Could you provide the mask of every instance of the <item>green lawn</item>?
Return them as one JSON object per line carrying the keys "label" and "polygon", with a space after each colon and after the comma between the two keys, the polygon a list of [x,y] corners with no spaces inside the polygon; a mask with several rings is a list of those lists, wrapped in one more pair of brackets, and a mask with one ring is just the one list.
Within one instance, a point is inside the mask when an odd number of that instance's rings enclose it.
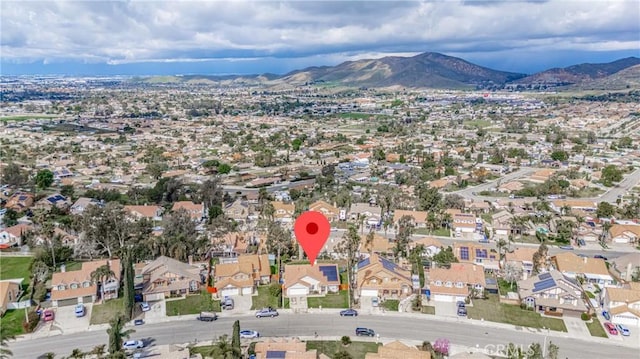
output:
{"label": "green lawn", "polygon": [[337,294],[328,294],[323,297],[307,297],[307,303],[309,308],[318,308],[320,305],[323,308],[348,308],[348,291],[341,291]]}
{"label": "green lawn", "polygon": [[389,299],[381,303],[381,305],[384,309],[392,311],[398,311],[399,304],[399,300],[395,300]]}
{"label": "green lawn", "polygon": [[31,263],[33,259],[32,257],[10,257],[0,256],[0,280],[11,279],[24,278],[23,283],[29,283],[30,272],[29,268]]}
{"label": "green lawn", "polygon": [[488,127],[492,125],[491,121],[485,120],[468,120],[463,122],[463,125],[469,127],[474,127],[481,128]]}
{"label": "green lawn", "polygon": [[107,323],[120,314],[124,314],[125,310],[124,302],[124,298],[119,298],[115,299],[109,300],[101,304],[96,305],[92,306],[90,324],[102,324]]}
{"label": "green lawn", "polygon": [[498,281],[500,295],[507,296],[505,295],[509,292],[517,292],[517,283],[513,283],[513,285],[505,280],[500,278]]}
{"label": "green lawn", "polygon": [[366,119],[374,115],[369,114],[361,113],[353,113],[349,112],[351,113],[341,113],[340,116],[341,118],[358,119]]}
{"label": "green lawn", "polygon": [[468,314],[469,318],[478,320],[483,318],[484,320],[534,328],[541,328],[545,327],[557,331],[568,332],[562,319],[544,317],[533,311],[523,310],[518,306],[499,303],[498,295],[490,294],[487,300],[479,299],[473,299],[473,306],[468,307]]}
{"label": "green lawn", "polygon": [[596,317],[593,317],[591,323],[586,322],[586,325],[591,335],[597,337],[601,337],[606,338],[608,337],[606,333],[604,328]]}
{"label": "green lawn", "polygon": [[323,353],[332,358],[339,351],[344,350],[350,354],[353,359],[364,359],[367,353],[377,353],[379,345],[382,345],[372,342],[353,342],[347,347],[343,346],[340,341],[307,341],[306,349],[311,350],[316,349],[319,353]]}
{"label": "green lawn", "polygon": [[25,319],[25,313],[24,309],[18,309],[16,310],[7,310],[5,314],[0,319],[0,327],[7,331],[7,335],[19,335],[23,333],[22,323]]}
{"label": "green lawn", "polygon": [[428,235],[443,236],[450,237],[450,230],[447,228],[442,228],[432,231],[426,228],[418,228],[414,230],[414,233],[420,235]]}
{"label": "green lawn", "polygon": [[274,297],[270,295],[268,286],[261,286],[257,288],[258,295],[252,297],[252,309],[256,310],[267,307],[280,308],[281,306],[281,301],[280,297]]}
{"label": "green lawn", "polygon": [[200,294],[189,295],[184,299],[166,301],[166,312],[167,316],[172,316],[192,314],[197,314],[203,311],[213,312],[220,312],[221,310],[219,301],[214,301],[211,296],[211,294],[203,290]]}

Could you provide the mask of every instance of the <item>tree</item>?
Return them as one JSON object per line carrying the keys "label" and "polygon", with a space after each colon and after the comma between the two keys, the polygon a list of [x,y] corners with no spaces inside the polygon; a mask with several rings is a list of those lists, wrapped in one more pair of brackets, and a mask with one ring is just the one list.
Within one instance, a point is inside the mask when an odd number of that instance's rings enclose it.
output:
{"label": "tree", "polygon": [[518,266],[511,262],[509,262],[504,266],[503,271],[503,276],[505,280],[511,284],[511,288],[513,291],[513,284],[517,281],[522,278],[522,267]]}
{"label": "tree", "polygon": [[551,159],[555,160],[556,161],[566,161],[568,158],[569,157],[567,152],[560,150],[554,150],[551,155]]}
{"label": "tree", "polygon": [[131,329],[127,330],[123,330],[126,322],[127,321],[126,317],[122,315],[118,315],[110,321],[110,328],[106,330],[109,337],[108,348],[109,346],[109,353],[113,355],[119,352],[122,353],[123,338],[130,338],[128,337],[136,331]]}
{"label": "tree", "polygon": [[[414,273],[418,274],[419,278],[420,288],[423,288],[425,284],[425,280],[424,269],[422,261],[422,257],[425,250],[425,246],[423,244],[419,244],[410,250],[409,257],[412,264],[412,268]],[[420,296],[417,297],[420,298]]]}
{"label": "tree", "polygon": [[125,312],[130,320],[133,316],[133,311],[135,304],[135,295],[134,280],[135,274],[133,266],[133,254],[130,252],[125,252],[123,256],[123,284]]}
{"label": "tree", "polygon": [[222,335],[217,342],[212,348],[211,352],[208,353],[208,357],[218,358],[223,359],[232,359],[239,358],[241,354],[240,352],[236,352],[236,349],[229,343],[227,335]]}
{"label": "tree", "polygon": [[[240,343],[240,324],[239,320],[236,320],[233,325],[232,346],[234,350],[235,353],[239,353],[241,352]],[[236,357],[240,358],[240,355]]]}
{"label": "tree", "polygon": [[16,225],[18,222],[19,213],[14,210],[9,208],[7,208],[5,214],[2,219],[4,226],[9,227]]}
{"label": "tree", "polygon": [[110,278],[116,275],[113,271],[109,265],[109,260],[106,265],[102,265],[94,270],[91,274],[91,280],[95,281],[100,283],[100,299],[104,300],[104,290],[105,282]]}
{"label": "tree", "polygon": [[449,267],[451,263],[457,263],[458,261],[454,254],[451,245],[446,248],[442,248],[437,254],[433,255],[432,260],[437,263],[439,267]]}
{"label": "tree", "polygon": [[354,291],[357,286],[357,279],[354,274],[354,270],[358,260],[358,255],[357,257],[360,241],[360,237],[357,228],[351,224],[343,236],[342,241],[335,247],[335,251],[343,257],[347,259],[347,273],[349,289],[350,306],[354,304],[355,302],[353,295]]}
{"label": "tree", "polygon": [[443,203],[443,207],[446,208],[450,208],[463,210],[465,207],[465,202],[464,197],[461,196],[457,194],[447,194],[444,198]]}
{"label": "tree", "polygon": [[559,347],[554,343],[550,341],[549,346],[547,350],[547,355],[548,359],[558,359],[559,349]]}
{"label": "tree", "polygon": [[620,182],[622,179],[622,172],[617,166],[613,165],[608,165],[601,171],[601,179],[602,183],[606,186],[611,186],[615,182]]}
{"label": "tree", "polygon": [[398,232],[396,236],[396,245],[394,249],[395,255],[399,257],[407,257],[408,253],[408,246],[411,240],[414,230],[414,217],[407,215],[403,215],[398,222]]}
{"label": "tree", "polygon": [[36,186],[41,189],[45,189],[49,187],[50,187],[54,180],[54,173],[47,169],[45,169],[37,172],[35,179]]}
{"label": "tree", "polygon": [[229,164],[223,163],[217,167],[217,172],[221,174],[227,174],[231,172],[232,168]]}
{"label": "tree", "polygon": [[436,352],[441,354],[445,356],[449,356],[450,346],[450,342],[448,339],[444,338],[440,338],[435,341],[433,347]]}
{"label": "tree", "polygon": [[599,203],[598,204],[596,211],[596,215],[600,218],[609,218],[615,215],[616,209],[613,205],[607,202],[603,201]]}
{"label": "tree", "polygon": [[13,163],[9,163],[2,171],[2,183],[10,186],[17,187],[24,186],[28,179],[26,174],[18,164]]}
{"label": "tree", "polygon": [[351,340],[349,336],[342,336],[341,338],[341,342],[343,346],[347,346],[351,344]]}
{"label": "tree", "polygon": [[353,356],[343,349],[341,349],[334,354],[333,359],[353,359]]}
{"label": "tree", "polygon": [[80,359],[84,358],[87,354],[88,353],[84,353],[81,349],[75,348],[69,356],[68,359],[72,359],[70,358],[76,359]]}
{"label": "tree", "polygon": [[101,359],[105,353],[106,345],[102,344],[103,345],[98,345],[93,348],[90,353],[92,355],[94,355],[98,358],[96,359]]}
{"label": "tree", "polygon": [[13,355],[12,351],[8,349],[8,341],[10,340],[14,340],[15,338],[16,337],[8,332],[8,327],[6,326],[0,326],[0,359],[6,359],[12,357]]}
{"label": "tree", "polygon": [[533,267],[532,269],[533,273],[540,273],[540,269],[545,268],[546,268],[546,263],[548,252],[548,248],[546,244],[542,243],[532,257]]}
{"label": "tree", "polygon": [[425,183],[421,183],[416,186],[416,195],[418,199],[418,206],[420,210],[431,211],[437,208],[440,204],[442,197],[437,188],[430,187]]}
{"label": "tree", "polygon": [[215,206],[220,206],[221,208],[224,201],[224,192],[221,186],[219,177],[214,177],[209,179],[202,184],[199,189],[199,194],[201,202],[204,204],[205,208],[211,208]]}
{"label": "tree", "polygon": [[527,353],[526,351],[527,357],[526,355],[527,359],[543,359],[545,355],[541,352],[543,351],[541,345],[538,343],[532,343],[528,348]]}
{"label": "tree", "polygon": [[524,353],[523,353],[521,348],[512,343],[509,343],[502,354],[508,358],[509,359],[523,359],[525,358]]}

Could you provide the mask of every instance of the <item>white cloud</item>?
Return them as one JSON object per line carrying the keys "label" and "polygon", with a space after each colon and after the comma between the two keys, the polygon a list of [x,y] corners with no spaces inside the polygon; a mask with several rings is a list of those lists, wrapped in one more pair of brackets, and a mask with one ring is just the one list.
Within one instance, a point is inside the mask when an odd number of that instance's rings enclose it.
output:
{"label": "white cloud", "polygon": [[274,2],[266,1],[13,1],[0,2],[1,48],[3,61],[57,61],[66,59],[110,63],[208,59],[217,58],[306,57],[318,54],[345,59],[373,53],[381,54],[422,51],[459,52],[485,52],[523,49],[546,51],[579,50],[640,50],[640,7],[637,0],[582,1],[576,0],[478,2],[450,1],[418,1],[400,2],[366,1],[337,2],[313,1]]}

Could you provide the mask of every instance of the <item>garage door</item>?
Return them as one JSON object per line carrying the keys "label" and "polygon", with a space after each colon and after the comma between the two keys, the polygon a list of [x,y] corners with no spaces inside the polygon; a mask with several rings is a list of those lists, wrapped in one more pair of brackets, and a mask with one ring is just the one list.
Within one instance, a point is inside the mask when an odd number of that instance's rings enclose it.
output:
{"label": "garage door", "polygon": [[442,302],[453,302],[455,301],[455,297],[453,296],[436,294],[434,296],[433,294],[432,300]]}
{"label": "garage door", "polygon": [[251,295],[253,292],[253,288],[251,287],[246,287],[242,289],[242,294],[245,295]]}
{"label": "garage door", "polygon": [[228,296],[232,296],[240,294],[238,288],[227,288],[222,290],[220,295],[223,297]]}
{"label": "garage door", "polygon": [[367,289],[363,289],[361,292],[361,296],[364,297],[376,297],[378,296],[378,292],[377,290]]}
{"label": "garage door", "polygon": [[93,303],[93,297],[91,296],[86,296],[81,298],[79,299],[81,299],[81,303]]}
{"label": "garage door", "polygon": [[59,307],[66,306],[74,306],[79,303],[78,298],[72,298],[70,299],[59,300],[58,299],[57,304]]}
{"label": "garage door", "polygon": [[636,317],[617,315],[612,317],[612,323],[616,324],[620,324],[632,327],[636,327],[640,326],[640,322]]}
{"label": "garage door", "polygon": [[156,301],[160,301],[164,299],[164,293],[148,293],[150,294],[145,294],[144,297],[145,301],[150,302]]}
{"label": "garage door", "polygon": [[625,237],[618,237],[613,239],[614,243],[628,243],[628,239]]}
{"label": "garage door", "polygon": [[302,296],[306,296],[308,290],[305,288],[301,288],[291,287],[293,288],[288,288],[287,291],[288,296],[297,296],[295,297]]}

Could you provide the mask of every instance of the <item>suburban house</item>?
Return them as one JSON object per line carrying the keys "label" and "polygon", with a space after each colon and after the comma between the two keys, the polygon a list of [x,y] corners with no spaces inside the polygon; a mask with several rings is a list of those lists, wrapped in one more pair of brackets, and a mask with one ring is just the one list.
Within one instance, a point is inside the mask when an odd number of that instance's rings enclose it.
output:
{"label": "suburban house", "polygon": [[511,221],[514,215],[507,211],[504,210],[499,212],[492,215],[492,222],[493,236],[495,240],[503,239],[507,241],[511,232]]}
{"label": "suburban house", "polygon": [[615,281],[607,269],[604,259],[596,258],[580,257],[570,252],[563,252],[550,258],[556,269],[560,271],[567,276],[574,279],[580,276],[584,278],[586,282],[600,285],[601,286],[615,286]]}
{"label": "suburban house", "polygon": [[361,239],[359,249],[360,247],[360,253],[365,254],[374,253],[387,255],[392,253],[394,245],[389,239],[378,234],[374,232],[373,237],[369,241],[369,234],[361,234],[360,237]]}
{"label": "suburban house", "polygon": [[[61,271],[53,274],[51,280],[51,300],[54,307],[74,305],[80,303],[88,303],[95,302],[103,292],[104,294],[103,300],[114,299],[118,297],[118,291],[120,286],[121,272],[121,265],[119,259],[106,259],[87,262],[83,262],[80,270],[70,271],[66,271],[65,267],[61,265]],[[109,278],[97,279],[92,279],[92,273],[103,265],[108,265],[115,275]],[[102,284],[97,282],[102,280]]]}
{"label": "suburban house", "polygon": [[610,263],[609,270],[618,281],[623,281],[628,282],[632,281],[634,275],[640,278],[640,253],[635,252],[627,254],[621,256],[610,260],[609,263]]}
{"label": "suburban house", "polygon": [[357,222],[361,221],[368,227],[376,227],[381,225],[382,221],[382,210],[379,206],[369,203],[352,203],[349,209],[349,217],[351,221]]}
{"label": "suburban house", "polygon": [[11,309],[15,308],[18,301],[23,292],[22,284],[23,278],[13,279],[4,280],[0,281],[0,316],[4,315],[7,309]]}
{"label": "suburban house", "polygon": [[475,214],[465,213],[457,213],[453,215],[452,222],[452,227],[456,234],[457,237],[465,233],[473,233],[477,230],[478,224]]}
{"label": "suburban house", "polygon": [[395,210],[393,220],[394,225],[397,226],[401,218],[405,216],[408,216],[413,218],[412,222],[416,228],[426,228],[427,222],[428,212],[424,211],[397,210]]}
{"label": "suburban house", "polygon": [[324,201],[320,200],[310,204],[308,210],[310,211],[314,211],[322,213],[327,219],[330,222],[338,221],[340,212],[339,208],[336,207]]}
{"label": "suburban house", "polygon": [[609,230],[609,240],[614,243],[638,243],[640,236],[640,225],[617,224],[613,224]]}
{"label": "suburban house", "polygon": [[486,282],[484,270],[481,266],[470,263],[452,263],[450,268],[432,268],[429,273],[428,294],[431,300],[442,302],[452,302],[463,301],[475,291],[475,297],[482,296],[485,288]]}
{"label": "suburban house", "polygon": [[252,295],[256,286],[260,284],[266,284],[270,283],[271,275],[270,262],[267,254],[261,255],[244,255],[234,258],[229,261],[215,265],[214,272],[214,286],[221,297],[237,295]]}
{"label": "suburban house", "polygon": [[608,287],[604,289],[603,300],[603,308],[609,312],[611,316],[611,323],[620,324],[632,326],[640,328],[640,283],[634,282],[623,288]]}
{"label": "suburban house", "polygon": [[243,224],[247,222],[249,218],[250,212],[250,206],[249,201],[238,198],[233,202],[224,206],[223,212],[228,218],[232,219],[238,223]]}
{"label": "suburban house", "polygon": [[28,224],[21,223],[16,225],[9,227],[0,230],[0,248],[7,248],[16,245],[22,245],[22,237],[27,233],[34,230],[34,227]]}
{"label": "suburban house", "polygon": [[550,208],[554,211],[558,213],[562,213],[563,207],[567,207],[573,210],[588,212],[593,212],[597,209],[597,205],[595,202],[586,200],[572,200],[565,199],[563,200],[555,200],[550,202]]}
{"label": "suburban house", "polygon": [[180,210],[185,210],[191,217],[195,221],[199,222],[207,218],[207,213],[204,204],[196,204],[191,201],[179,201],[174,203],[172,208],[172,212],[176,212]]}
{"label": "suburban house", "polygon": [[89,206],[94,205],[101,205],[101,202],[95,199],[84,197],[79,197],[70,208],[70,212],[75,215],[79,215],[83,213]]}
{"label": "suburban house", "polygon": [[518,282],[518,291],[521,302],[530,308],[535,308],[536,311],[551,315],[562,315],[579,316],[583,313],[589,311],[583,299],[581,285],[573,278],[571,278],[556,270],[552,270]]}
{"label": "suburban house", "polygon": [[65,209],[71,206],[69,199],[64,196],[60,194],[52,194],[41,199],[34,204],[33,208],[35,209],[50,210],[54,207],[61,209]]}
{"label": "suburban house", "polygon": [[358,286],[358,290],[360,297],[377,297],[383,300],[388,299],[396,299],[403,298],[411,294],[412,287],[411,272],[380,256],[374,253],[370,257],[360,261],[357,265],[357,270],[356,274]]}
{"label": "suburban house", "polygon": [[308,350],[306,348],[308,344],[297,339],[293,339],[289,340],[285,339],[267,339],[267,340],[256,342],[254,350],[255,352],[255,359],[331,359],[323,353],[318,353],[316,349]]}
{"label": "suburban house", "polygon": [[510,264],[514,265],[518,268],[522,269],[522,281],[530,277],[532,273],[533,269],[533,255],[537,252],[537,248],[525,247],[519,247],[510,252],[506,252],[503,261],[503,269],[506,264]]}
{"label": "suburban house", "polygon": [[473,263],[481,266],[486,270],[496,270],[500,269],[499,254],[493,249],[489,249],[481,245],[477,245],[471,242],[456,243],[453,244],[453,252],[459,262],[466,263]]}
{"label": "suburban house", "polygon": [[136,279],[136,287],[141,288],[142,294],[145,301],[156,301],[175,296],[182,296],[190,293],[199,292],[202,283],[201,268],[165,256],[161,256],[156,259],[148,263],[139,263],[135,265]]}
{"label": "suburban house", "polygon": [[5,208],[14,210],[19,213],[24,211],[33,206],[34,202],[34,195],[30,193],[16,192],[6,200]]}
{"label": "suburban house", "polygon": [[162,215],[164,211],[163,207],[154,205],[128,205],[124,206],[124,210],[131,216],[136,219],[140,219],[145,218],[149,220],[156,221],[162,221]]}
{"label": "suburban house", "polygon": [[431,237],[421,237],[410,242],[410,247],[412,248],[418,245],[423,244],[424,248],[423,256],[430,257],[440,252],[443,247],[442,243],[436,239]]}
{"label": "suburban house", "polygon": [[291,203],[287,203],[276,201],[271,201],[274,208],[274,221],[284,224],[289,224],[293,223],[293,218],[295,211],[295,204]]}
{"label": "suburban house", "polygon": [[409,346],[397,340],[378,347],[377,353],[372,353],[370,352],[365,355],[365,359],[431,359],[431,354],[427,351],[421,351],[415,346]]}
{"label": "suburban house", "polygon": [[283,277],[284,281],[284,293],[285,297],[289,298],[291,309],[308,309],[307,300],[307,296],[323,296],[329,293],[335,293],[339,292],[340,278],[337,264],[323,264],[312,266],[308,264],[300,265],[285,265]]}

